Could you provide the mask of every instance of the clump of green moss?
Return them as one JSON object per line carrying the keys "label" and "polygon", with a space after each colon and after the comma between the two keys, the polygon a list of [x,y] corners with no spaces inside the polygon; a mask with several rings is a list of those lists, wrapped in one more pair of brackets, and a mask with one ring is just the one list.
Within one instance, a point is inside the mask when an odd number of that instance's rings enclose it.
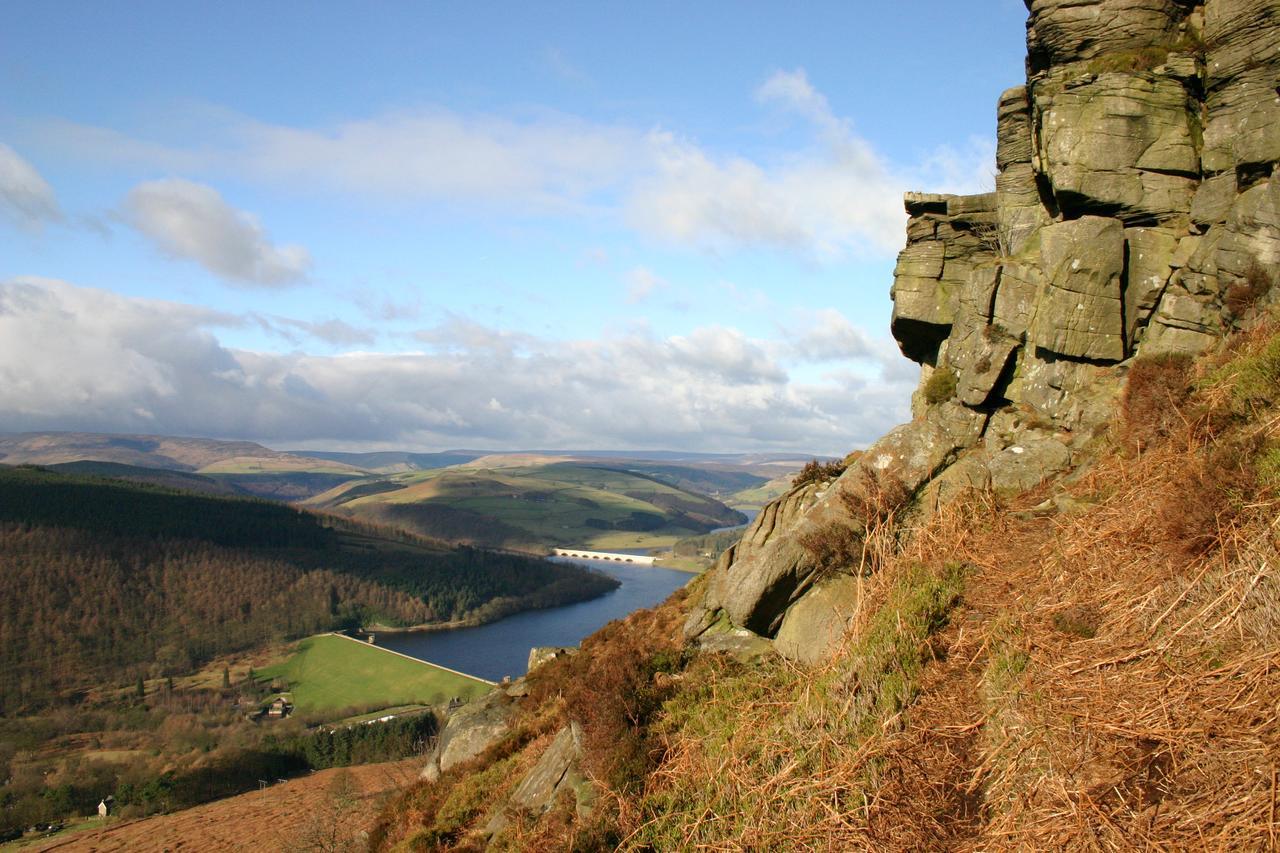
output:
{"label": "clump of green moss", "polygon": [[945,402],[955,396],[957,385],[957,377],[954,371],[948,367],[939,367],[933,371],[923,388],[923,397],[929,404],[933,405]]}

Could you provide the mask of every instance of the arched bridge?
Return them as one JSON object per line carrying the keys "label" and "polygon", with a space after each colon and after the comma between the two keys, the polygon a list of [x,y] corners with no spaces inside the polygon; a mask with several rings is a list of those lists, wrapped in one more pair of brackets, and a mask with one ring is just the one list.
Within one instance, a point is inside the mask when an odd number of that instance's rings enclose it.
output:
{"label": "arched bridge", "polygon": [[556,556],[619,562],[632,563],[640,565],[654,565],[655,557],[638,555],[608,552],[602,552],[571,548],[553,548],[553,555]]}

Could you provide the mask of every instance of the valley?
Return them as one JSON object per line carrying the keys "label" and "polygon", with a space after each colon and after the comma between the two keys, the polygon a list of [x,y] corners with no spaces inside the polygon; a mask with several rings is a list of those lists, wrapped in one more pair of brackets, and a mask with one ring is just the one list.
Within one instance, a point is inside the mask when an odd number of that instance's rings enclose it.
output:
{"label": "valley", "polygon": [[210,494],[268,498],[385,524],[441,540],[546,553],[549,548],[564,545],[626,550],[664,548],[685,537],[744,522],[734,508],[754,509],[783,493],[806,458],[792,454],[702,454],[545,451],[496,453],[464,450],[431,453],[399,452],[276,451],[254,443],[162,436],[83,433],[30,433],[0,437],[0,466],[37,465],[68,473],[114,478]]}
{"label": "valley", "polygon": [[[606,572],[570,561],[537,559],[557,542],[660,549],[702,531],[746,520],[700,487],[732,498],[732,489],[761,489],[766,477],[720,462],[575,459],[539,454],[338,454],[342,459],[302,458],[236,442],[78,435],[1,441],[6,463],[0,466],[0,592],[11,605],[0,611],[0,761],[4,830],[84,816],[110,793],[127,821],[250,791],[260,778],[288,778],[309,770],[400,758],[421,749],[452,702],[475,700],[490,690],[464,655],[461,674],[421,660],[453,659],[449,644],[492,649],[502,664],[474,663],[478,671],[519,675],[531,644],[571,644],[611,618],[657,601],[690,576],[656,569],[626,576],[627,596],[594,601],[620,584]],[[459,629],[504,619],[516,619],[480,646]],[[379,632],[377,646],[325,632],[363,627]],[[551,633],[510,615],[544,608]],[[412,646],[417,635],[436,645],[405,658],[383,647]],[[472,526],[412,523],[441,511]],[[290,507],[262,478],[274,478],[303,503]],[[282,719],[270,719],[265,710],[279,698],[289,703]],[[414,626],[454,629],[424,635],[395,631]],[[339,485],[305,498],[324,477]],[[590,605],[575,617],[570,602]],[[384,465],[381,473],[352,463]]]}

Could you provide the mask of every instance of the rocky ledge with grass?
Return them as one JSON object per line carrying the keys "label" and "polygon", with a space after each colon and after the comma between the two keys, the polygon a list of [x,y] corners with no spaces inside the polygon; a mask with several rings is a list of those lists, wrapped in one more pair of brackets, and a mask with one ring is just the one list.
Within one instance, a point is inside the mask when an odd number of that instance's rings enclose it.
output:
{"label": "rocky ledge with grass", "polygon": [[1270,0],[1210,0],[1205,3],[1037,0],[1029,4],[1027,83],[1000,95],[997,110],[997,192],[974,196],[907,193],[907,242],[894,273],[892,330],[904,355],[921,365],[921,384],[913,400],[914,420],[880,440],[825,489],[806,484],[767,508],[722,561],[687,626],[691,637],[726,622],[772,638],[788,623],[780,651],[799,660],[817,660],[829,646],[830,624],[857,610],[857,585],[824,583],[820,554],[803,546],[838,525],[864,526],[847,508],[881,500],[884,482],[925,510],[974,487],[1015,494],[1078,465],[1112,413],[1133,359],[1205,352],[1259,306],[1275,302],[1274,283],[1280,264],[1280,91],[1280,6]]}

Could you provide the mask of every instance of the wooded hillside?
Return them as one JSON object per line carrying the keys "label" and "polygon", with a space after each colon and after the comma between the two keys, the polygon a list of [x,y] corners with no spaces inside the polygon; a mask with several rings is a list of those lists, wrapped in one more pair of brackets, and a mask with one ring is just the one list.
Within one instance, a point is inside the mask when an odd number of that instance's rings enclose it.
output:
{"label": "wooded hillside", "polygon": [[450,548],[403,534],[393,534],[267,502],[191,494],[131,483],[62,475],[38,469],[0,469],[0,668],[0,713],[40,703],[90,685],[185,671],[217,654],[375,619],[389,624],[414,624],[467,617],[492,618],[515,610],[580,600],[610,589],[615,581],[574,566],[468,548]]}

